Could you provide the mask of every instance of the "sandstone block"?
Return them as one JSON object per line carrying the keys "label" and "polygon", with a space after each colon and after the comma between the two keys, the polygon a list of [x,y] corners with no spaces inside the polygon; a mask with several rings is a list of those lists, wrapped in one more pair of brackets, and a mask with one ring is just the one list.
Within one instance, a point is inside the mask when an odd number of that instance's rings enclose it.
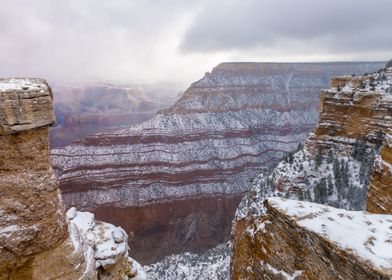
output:
{"label": "sandstone block", "polygon": [[0,79],[0,135],[10,134],[42,127],[51,126],[55,121],[55,116],[53,111],[52,94],[50,87],[44,80],[38,79]]}

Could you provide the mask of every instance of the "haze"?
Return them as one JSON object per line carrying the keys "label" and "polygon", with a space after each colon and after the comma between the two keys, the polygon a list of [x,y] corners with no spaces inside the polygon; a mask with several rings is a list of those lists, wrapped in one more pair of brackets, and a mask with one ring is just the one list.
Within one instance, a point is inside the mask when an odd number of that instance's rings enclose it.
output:
{"label": "haze", "polygon": [[312,61],[387,60],[392,58],[392,16],[392,0],[348,0],[344,1],[334,0],[226,0],[139,0],[62,0],[0,0],[0,76],[27,76],[42,77],[51,81],[74,82],[88,79],[123,82],[172,82],[186,84],[201,78],[204,73],[223,61]]}

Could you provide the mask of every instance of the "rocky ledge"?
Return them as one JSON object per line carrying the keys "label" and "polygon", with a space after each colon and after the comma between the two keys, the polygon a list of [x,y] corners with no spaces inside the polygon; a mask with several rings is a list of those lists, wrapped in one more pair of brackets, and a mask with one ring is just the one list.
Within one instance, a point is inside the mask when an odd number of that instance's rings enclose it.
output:
{"label": "rocky ledge", "polygon": [[69,211],[67,218],[55,175],[49,160],[48,135],[48,127],[54,123],[54,118],[51,89],[45,81],[38,79],[0,79],[0,249],[0,279],[130,279],[136,276],[143,280],[143,272],[139,265],[128,257],[127,236],[123,230],[102,222],[95,222],[92,213],[77,213],[74,209]]}
{"label": "rocky ledge", "polygon": [[235,236],[236,242],[233,258],[233,280],[240,279],[379,279],[390,279],[392,275],[392,235],[390,229],[392,225],[392,215],[380,215],[359,211],[349,211],[332,207],[308,202],[289,200],[281,198],[269,198],[264,203],[266,210],[265,215],[255,220],[251,223],[243,226],[243,232]]}

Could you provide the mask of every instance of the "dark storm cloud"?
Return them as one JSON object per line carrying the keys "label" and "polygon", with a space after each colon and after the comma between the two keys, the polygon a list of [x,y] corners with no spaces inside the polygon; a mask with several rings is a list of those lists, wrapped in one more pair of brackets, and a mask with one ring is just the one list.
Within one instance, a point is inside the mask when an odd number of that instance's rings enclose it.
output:
{"label": "dark storm cloud", "polygon": [[303,0],[260,0],[224,1],[212,0],[196,17],[184,37],[181,47],[183,51],[199,52],[214,51],[260,47],[265,49],[274,48],[285,49],[288,53],[291,47],[297,49],[293,52],[299,52],[301,47],[307,51],[311,50],[332,53],[336,52],[377,51],[390,51],[392,46],[392,0]]}

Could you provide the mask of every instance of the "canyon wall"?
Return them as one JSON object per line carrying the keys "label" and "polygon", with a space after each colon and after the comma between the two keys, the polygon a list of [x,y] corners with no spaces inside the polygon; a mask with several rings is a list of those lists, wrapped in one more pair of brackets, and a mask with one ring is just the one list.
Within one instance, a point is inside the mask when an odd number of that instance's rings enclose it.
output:
{"label": "canyon wall", "polygon": [[[93,211],[98,217],[120,225],[132,236],[130,242],[131,248],[141,248],[135,251],[137,259],[147,264],[169,254],[187,250],[200,251],[229,239],[230,225],[236,208],[243,195],[248,189],[251,179],[263,169],[267,169],[274,165],[285,153],[294,149],[303,141],[318,120],[318,93],[321,88],[327,87],[331,76],[346,73],[356,74],[373,71],[381,67],[380,63],[223,63],[204,76],[200,81],[194,83],[171,108],[161,111],[150,120],[131,128],[109,133],[93,135],[65,148],[52,150],[52,160],[59,178],[66,205]],[[131,217],[141,217],[136,225]],[[155,244],[167,244],[157,249]]]}
{"label": "canyon wall", "polygon": [[367,211],[372,213],[387,214],[392,214],[392,140],[391,136],[392,131],[390,128],[388,133],[387,133],[385,141],[381,151],[381,154],[376,157],[375,163],[373,169],[372,178],[370,183],[370,187],[367,198]]}
{"label": "canyon wall", "polygon": [[54,124],[54,116],[51,89],[43,79],[0,79],[0,237],[0,279],[131,279],[137,276],[143,277],[143,272],[139,265],[128,256],[127,234],[122,229],[106,223],[95,221],[93,213],[77,212],[73,207],[66,215],[56,177],[50,163],[48,133],[48,127]]}
{"label": "canyon wall", "polygon": [[54,108],[56,116],[56,125],[50,129],[49,133],[50,139],[50,147],[53,148],[63,147],[70,144],[74,141],[95,133],[109,132],[140,123],[149,119],[155,115],[159,110],[169,107],[174,104],[180,91],[181,86],[174,84],[148,84],[134,85],[91,82],[89,83],[82,83],[59,85],[53,86],[54,104]]}
{"label": "canyon wall", "polygon": [[[390,229],[384,227],[385,223],[390,223],[392,216],[378,214],[391,214],[391,200],[390,183],[391,178],[389,153],[390,141],[392,94],[392,68],[387,68],[366,76],[332,78],[331,89],[321,91],[320,120],[313,133],[310,134],[303,149],[289,155],[269,174],[261,174],[256,178],[251,190],[241,203],[236,215],[233,228],[234,243],[232,265],[232,279],[388,279],[392,276],[391,265],[392,250],[388,247],[391,241]],[[271,200],[270,196],[277,196],[317,202],[347,209],[364,210],[367,203],[367,210],[375,214],[360,211],[350,211],[321,205],[275,198]],[[371,234],[382,234],[375,237]]]}

